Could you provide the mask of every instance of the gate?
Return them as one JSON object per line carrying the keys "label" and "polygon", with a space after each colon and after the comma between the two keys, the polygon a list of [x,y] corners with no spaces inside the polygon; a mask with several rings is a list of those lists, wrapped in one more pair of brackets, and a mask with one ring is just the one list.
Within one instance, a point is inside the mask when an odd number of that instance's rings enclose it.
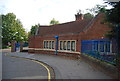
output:
{"label": "gate", "polygon": [[98,59],[108,62],[114,64],[116,64],[116,57],[115,53],[111,52],[113,51],[112,48],[113,48],[112,41],[111,41],[108,39],[99,39],[97,40],[83,40],[81,43],[82,47],[81,48],[81,52],[84,54],[86,54]]}
{"label": "gate", "polygon": [[16,52],[20,52],[20,43],[15,43],[15,50]]}

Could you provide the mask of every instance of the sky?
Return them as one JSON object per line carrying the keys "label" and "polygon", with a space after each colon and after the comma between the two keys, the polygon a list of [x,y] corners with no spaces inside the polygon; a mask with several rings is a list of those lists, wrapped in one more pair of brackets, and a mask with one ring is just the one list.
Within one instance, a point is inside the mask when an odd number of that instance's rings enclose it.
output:
{"label": "sky", "polygon": [[85,10],[89,8],[89,9],[94,7],[97,4],[103,5],[104,3],[104,1],[102,0],[0,0],[0,14],[14,13],[16,15],[17,19],[20,19],[21,23],[22,21],[23,26],[26,30],[27,32],[30,31],[31,27],[32,26],[39,23],[41,25],[49,25],[50,22],[53,18],[61,23],[63,23],[73,21],[75,20],[75,15],[79,9],[82,10],[82,13],[85,13]]}

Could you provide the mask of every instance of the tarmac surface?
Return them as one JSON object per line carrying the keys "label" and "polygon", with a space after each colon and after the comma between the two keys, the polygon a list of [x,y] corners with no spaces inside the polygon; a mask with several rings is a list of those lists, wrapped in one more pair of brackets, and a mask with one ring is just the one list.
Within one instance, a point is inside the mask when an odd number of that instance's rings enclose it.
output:
{"label": "tarmac surface", "polygon": [[80,60],[76,59],[73,59],[66,57],[54,55],[38,54],[30,54],[26,53],[14,52],[10,53],[12,52],[6,52],[7,55],[21,57],[27,58],[34,59],[41,61],[47,64],[53,68],[55,73],[55,78],[58,79],[112,79],[111,77],[98,70],[85,62],[83,60],[79,59]]}
{"label": "tarmac surface", "polygon": [[3,59],[2,57],[3,62],[2,60],[3,64],[2,69],[2,79],[48,79],[48,73],[46,69],[47,68],[45,68],[41,65],[37,63],[30,60],[19,58],[12,57],[8,56],[5,56],[5,54],[2,55]]}

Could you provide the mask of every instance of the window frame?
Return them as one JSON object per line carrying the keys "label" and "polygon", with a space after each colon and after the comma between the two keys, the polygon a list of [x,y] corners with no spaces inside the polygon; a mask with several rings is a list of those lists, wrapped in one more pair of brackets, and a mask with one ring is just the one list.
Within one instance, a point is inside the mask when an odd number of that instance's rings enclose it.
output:
{"label": "window frame", "polygon": [[46,49],[55,49],[55,42],[54,41],[56,40],[44,40],[43,43],[43,48]]}
{"label": "window frame", "polygon": [[[71,49],[73,51],[75,51],[75,47],[76,47],[75,42],[76,41],[71,41]],[[72,42],[74,42],[73,46],[74,45],[75,46],[72,47]],[[72,49],[73,48],[74,47],[74,49]]]}
{"label": "window frame", "polygon": [[[71,46],[71,42],[74,41],[75,43],[73,52],[77,51],[76,50],[76,40],[64,40],[59,40],[59,50],[63,51],[72,51]],[[69,46],[70,50],[68,48],[68,47],[68,42],[70,42],[70,48]],[[65,41],[65,43],[66,49],[64,49],[64,41]]]}
{"label": "window frame", "polygon": [[[71,42],[70,41],[67,41],[67,50],[71,50]],[[69,42],[69,45],[68,43]]]}

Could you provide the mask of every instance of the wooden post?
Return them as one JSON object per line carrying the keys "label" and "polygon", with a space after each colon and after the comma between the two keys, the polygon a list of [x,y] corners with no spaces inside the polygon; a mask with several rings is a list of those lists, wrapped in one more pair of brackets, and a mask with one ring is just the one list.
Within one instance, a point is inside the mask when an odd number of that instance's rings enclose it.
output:
{"label": "wooden post", "polygon": [[16,49],[15,45],[16,41],[14,39],[11,43],[11,52],[15,52],[16,50],[14,49]]}

